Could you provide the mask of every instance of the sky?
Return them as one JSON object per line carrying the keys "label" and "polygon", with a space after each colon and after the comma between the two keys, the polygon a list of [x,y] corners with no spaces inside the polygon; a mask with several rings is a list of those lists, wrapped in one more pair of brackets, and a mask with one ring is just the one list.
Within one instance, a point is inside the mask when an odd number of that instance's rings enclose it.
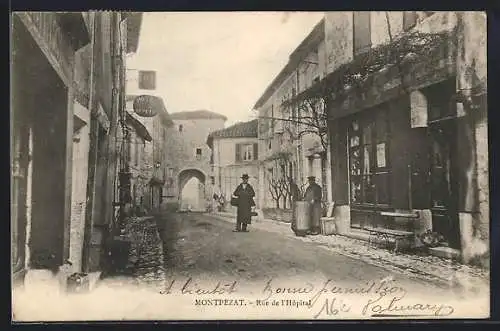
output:
{"label": "sky", "polygon": [[137,53],[127,59],[128,69],[157,70],[157,91],[162,97],[169,113],[192,110],[205,109],[225,115],[228,119],[226,126],[236,122],[250,120],[256,116],[251,109],[267,87],[288,61],[288,57],[304,38],[308,35],[323,16],[323,12],[191,12],[144,13]]}

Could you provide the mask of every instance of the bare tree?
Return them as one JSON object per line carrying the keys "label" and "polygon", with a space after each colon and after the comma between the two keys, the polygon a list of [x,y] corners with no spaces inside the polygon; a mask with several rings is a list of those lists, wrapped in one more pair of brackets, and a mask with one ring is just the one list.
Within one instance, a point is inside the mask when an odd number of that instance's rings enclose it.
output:
{"label": "bare tree", "polygon": [[279,170],[272,174],[274,175],[269,180],[269,191],[272,197],[275,202],[278,209],[282,206],[286,209],[287,207],[287,202],[289,202],[291,194],[291,190],[290,183],[291,179],[289,175],[287,174],[286,167],[290,160],[291,153],[282,151],[275,154],[268,158],[267,161],[273,161],[273,169]]}
{"label": "bare tree", "polygon": [[280,178],[270,178],[269,181],[269,191],[273,200],[275,201],[276,207],[276,208],[280,209],[280,202],[283,195],[283,189],[282,182]]}

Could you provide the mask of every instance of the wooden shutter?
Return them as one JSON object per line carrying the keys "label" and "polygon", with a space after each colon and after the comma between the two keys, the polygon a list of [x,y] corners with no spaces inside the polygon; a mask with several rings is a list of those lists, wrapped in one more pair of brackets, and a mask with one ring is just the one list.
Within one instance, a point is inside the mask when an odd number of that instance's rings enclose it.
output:
{"label": "wooden shutter", "polygon": [[254,160],[258,160],[258,143],[254,143],[253,146],[253,150]]}
{"label": "wooden shutter", "polygon": [[371,45],[371,31],[370,12],[366,11],[354,11],[353,14],[353,33],[354,55],[362,54],[370,49]]}
{"label": "wooden shutter", "polygon": [[237,162],[241,161],[241,144],[235,144],[235,161]]}
{"label": "wooden shutter", "polygon": [[403,14],[403,28],[405,31],[410,29],[411,28],[416,25],[417,17],[417,15],[415,11],[404,11]]}

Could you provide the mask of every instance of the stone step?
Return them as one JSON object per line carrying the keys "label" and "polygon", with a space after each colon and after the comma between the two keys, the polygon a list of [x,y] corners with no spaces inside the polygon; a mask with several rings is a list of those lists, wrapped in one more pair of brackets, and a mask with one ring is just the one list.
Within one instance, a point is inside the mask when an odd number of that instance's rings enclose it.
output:
{"label": "stone step", "polygon": [[439,257],[449,259],[458,259],[460,256],[460,252],[459,250],[448,247],[441,246],[439,247],[429,248],[428,250],[430,254]]}

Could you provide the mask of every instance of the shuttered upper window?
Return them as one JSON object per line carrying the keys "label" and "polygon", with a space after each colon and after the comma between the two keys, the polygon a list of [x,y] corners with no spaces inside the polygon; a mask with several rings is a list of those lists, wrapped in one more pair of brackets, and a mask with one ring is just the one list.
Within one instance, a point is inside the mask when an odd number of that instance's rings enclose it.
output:
{"label": "shuttered upper window", "polygon": [[139,89],[148,90],[155,90],[156,88],[156,72],[154,71],[139,71],[138,79],[139,83]]}
{"label": "shuttered upper window", "polygon": [[235,160],[236,162],[249,161],[257,160],[258,158],[258,146],[257,142],[252,144],[236,144],[235,149]]}
{"label": "shuttered upper window", "polygon": [[370,12],[366,11],[361,11],[357,12],[353,12],[353,37],[354,51],[354,55],[359,55],[364,53],[368,51],[371,47],[371,29]]}

